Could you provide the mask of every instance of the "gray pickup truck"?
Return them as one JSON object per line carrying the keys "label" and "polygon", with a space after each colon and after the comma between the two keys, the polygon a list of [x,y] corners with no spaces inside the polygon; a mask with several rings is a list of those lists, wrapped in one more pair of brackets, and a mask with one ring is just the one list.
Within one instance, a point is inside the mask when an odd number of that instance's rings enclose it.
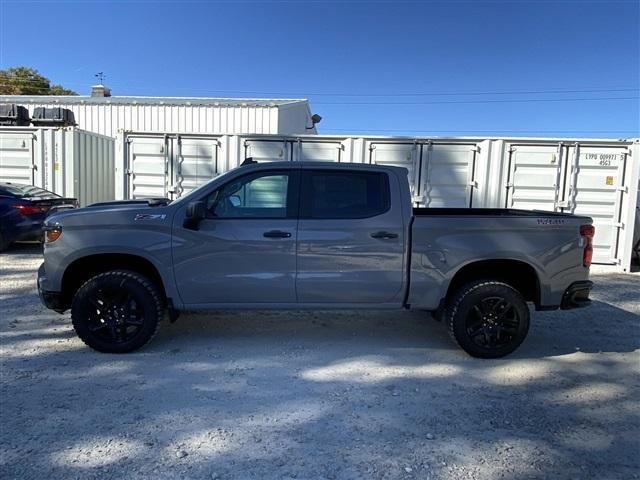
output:
{"label": "gray pickup truck", "polygon": [[43,304],[61,314],[70,308],[73,327],[84,343],[101,352],[130,352],[146,344],[154,335],[162,318],[176,319],[180,311],[210,309],[418,309],[446,322],[453,340],[472,357],[495,358],[509,354],[523,342],[529,328],[529,301],[537,310],[566,309],[587,305],[592,284],[588,279],[594,231],[591,218],[550,212],[490,209],[412,208],[406,169],[388,166],[326,163],[247,162],[173,202],[163,199],[108,202],[50,216],[45,223],[44,262],[38,273],[38,288]]}

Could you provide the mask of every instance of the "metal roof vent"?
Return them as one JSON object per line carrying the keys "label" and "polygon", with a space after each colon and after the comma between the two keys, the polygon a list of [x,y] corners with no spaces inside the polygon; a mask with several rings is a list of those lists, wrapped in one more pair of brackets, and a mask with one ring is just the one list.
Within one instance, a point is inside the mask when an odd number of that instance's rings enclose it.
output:
{"label": "metal roof vent", "polygon": [[91,93],[91,97],[109,97],[111,96],[111,92],[109,88],[102,84],[97,84],[99,85],[93,85],[92,88]]}

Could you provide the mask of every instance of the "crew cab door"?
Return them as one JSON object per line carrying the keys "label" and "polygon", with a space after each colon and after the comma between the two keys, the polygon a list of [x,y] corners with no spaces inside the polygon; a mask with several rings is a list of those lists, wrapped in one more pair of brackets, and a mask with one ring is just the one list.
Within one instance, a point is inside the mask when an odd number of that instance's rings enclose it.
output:
{"label": "crew cab door", "polygon": [[301,169],[301,200],[298,227],[298,245],[296,289],[299,303],[362,304],[401,303],[404,276],[405,228],[400,202],[401,196],[397,178],[383,170],[345,169],[320,168],[311,166]]}
{"label": "crew cab door", "polygon": [[178,224],[174,226],[173,250],[175,279],[182,300],[186,305],[296,303],[295,286],[296,262],[295,256],[297,216],[298,168],[256,171],[237,177],[202,197],[207,209],[207,218],[201,221],[196,231]]}

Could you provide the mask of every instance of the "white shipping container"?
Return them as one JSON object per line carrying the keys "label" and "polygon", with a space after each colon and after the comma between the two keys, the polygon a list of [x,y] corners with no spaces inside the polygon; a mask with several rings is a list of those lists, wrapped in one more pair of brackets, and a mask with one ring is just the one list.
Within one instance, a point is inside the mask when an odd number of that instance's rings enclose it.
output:
{"label": "white shipping container", "polygon": [[576,213],[592,216],[596,230],[594,245],[594,263],[617,265],[623,271],[629,270],[640,165],[640,144],[636,141],[607,140],[478,138],[358,137],[313,135],[301,136],[258,135],[244,136],[206,136],[175,134],[147,134],[121,132],[116,143],[123,153],[117,155],[119,166],[118,198],[137,198],[149,196],[176,198],[211,178],[239,165],[246,158],[251,157],[258,161],[324,161],[366,163],[401,166],[407,169],[413,200],[420,207],[459,207],[515,208]]}
{"label": "white shipping container", "polygon": [[548,140],[512,142],[506,144],[503,166],[504,172],[504,201],[498,204],[504,207],[542,210],[573,213],[592,217],[596,231],[594,242],[594,263],[620,265],[625,269],[629,268],[634,219],[631,215],[635,209],[640,150],[638,143],[621,141],[584,139],[575,141],[564,140],[552,142]]}
{"label": "white shipping container", "polygon": [[37,154],[36,141],[37,136],[35,129],[25,128],[15,128],[7,129],[0,127],[0,181],[26,184],[30,184],[42,187],[44,183],[43,172],[42,159],[41,155]]}
{"label": "white shipping container", "polygon": [[82,206],[100,201],[111,200],[115,197],[114,156],[114,139],[75,128],[0,127],[0,181],[31,184],[41,187],[63,196],[77,198]]}
{"label": "white shipping container", "polygon": [[[219,158],[223,139],[219,136],[138,133],[134,134],[119,134],[116,141],[117,159],[115,167],[116,188],[115,193],[117,199],[158,197],[176,199],[227,170],[226,159]],[[238,165],[236,161],[231,168]],[[228,145],[228,136],[225,141]]]}

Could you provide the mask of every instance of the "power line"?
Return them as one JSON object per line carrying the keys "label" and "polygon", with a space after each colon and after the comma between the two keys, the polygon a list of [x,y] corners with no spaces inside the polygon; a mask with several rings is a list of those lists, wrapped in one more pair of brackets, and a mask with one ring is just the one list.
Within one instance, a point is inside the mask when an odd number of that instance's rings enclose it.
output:
{"label": "power line", "polygon": [[[305,97],[322,96],[351,97],[407,97],[430,96],[458,96],[509,95],[550,94],[581,93],[601,93],[624,92],[639,92],[640,88],[604,88],[600,89],[585,89],[563,90],[523,90],[501,91],[465,92],[413,92],[391,93],[358,93],[336,92],[280,92],[246,91],[214,90],[206,90],[208,92],[213,93],[244,94],[269,95],[301,96]],[[192,91],[206,91],[204,90],[188,89]]]}
{"label": "power line", "polygon": [[[361,93],[339,92],[273,92],[242,90],[218,90],[202,89],[186,87],[172,87],[183,90],[217,93],[240,94],[273,95],[300,96],[333,96],[356,97],[400,97],[423,96],[466,96],[489,95],[509,95],[550,94],[583,93],[625,92],[640,91],[639,87],[625,87],[570,89],[559,89],[517,90],[475,91],[469,92],[460,91],[440,92],[411,92],[389,93]],[[10,74],[2,74],[0,78],[14,78],[22,83],[26,83],[43,84],[41,80],[26,79]],[[119,83],[111,84],[111,86],[129,86],[134,85],[143,86],[143,84]],[[68,85],[86,85],[86,84],[74,82],[63,82]]]}
{"label": "power line", "polygon": [[479,104],[502,103],[526,103],[549,102],[562,102],[585,101],[627,100],[635,100],[640,99],[640,96],[632,97],[607,97],[585,98],[567,98],[545,99],[512,99],[490,100],[435,101],[423,102],[314,102],[314,105],[347,105],[351,106],[366,105],[425,105],[448,104]]}
{"label": "power line", "polygon": [[[357,106],[361,105],[366,106],[378,105],[397,106],[408,105],[406,106],[417,105],[435,105],[458,104],[481,104],[504,103],[533,103],[556,102],[596,101],[634,100],[640,99],[640,96],[634,96],[630,97],[603,97],[581,98],[556,98],[534,99],[515,99],[471,100],[455,100],[408,102],[314,102],[314,105],[338,105]],[[49,91],[50,87],[29,87],[38,90],[45,91]],[[15,85],[7,84],[0,84],[0,86],[5,86],[10,87]]]}

